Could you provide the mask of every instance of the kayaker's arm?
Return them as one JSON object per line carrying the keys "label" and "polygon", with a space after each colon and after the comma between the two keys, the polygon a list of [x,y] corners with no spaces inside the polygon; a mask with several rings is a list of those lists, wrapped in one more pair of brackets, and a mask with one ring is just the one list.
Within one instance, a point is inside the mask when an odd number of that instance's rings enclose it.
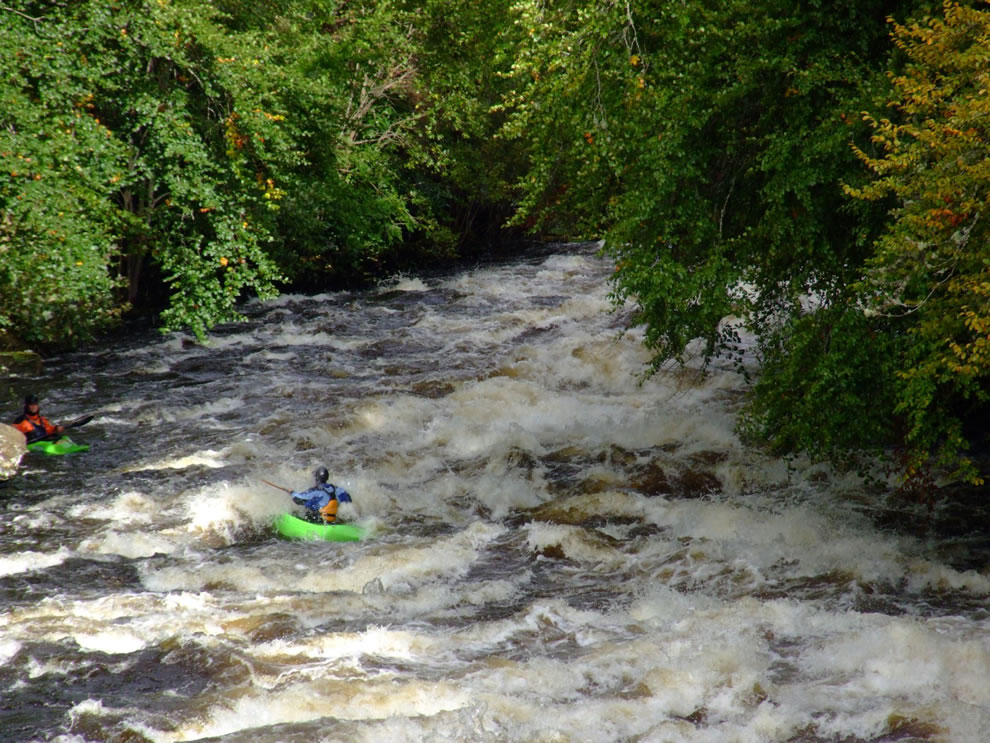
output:
{"label": "kayaker's arm", "polygon": [[64,426],[60,425],[54,427],[54,431],[36,440],[44,441],[55,440],[66,430],[70,428],[75,428],[84,425],[93,419],[94,415],[86,415],[75,420]]}

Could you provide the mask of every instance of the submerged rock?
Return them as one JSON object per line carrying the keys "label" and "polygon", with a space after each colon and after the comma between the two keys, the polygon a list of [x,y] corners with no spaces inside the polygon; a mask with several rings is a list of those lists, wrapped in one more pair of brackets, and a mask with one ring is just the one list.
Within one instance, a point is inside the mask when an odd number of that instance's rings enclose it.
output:
{"label": "submerged rock", "polygon": [[41,373],[43,364],[41,356],[33,351],[25,351],[0,351],[0,369],[6,373],[17,374],[37,375]]}

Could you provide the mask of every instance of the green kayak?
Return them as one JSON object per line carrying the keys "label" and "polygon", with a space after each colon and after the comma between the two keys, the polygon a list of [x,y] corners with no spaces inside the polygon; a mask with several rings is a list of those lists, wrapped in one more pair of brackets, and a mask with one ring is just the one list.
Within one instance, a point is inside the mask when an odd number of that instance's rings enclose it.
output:
{"label": "green kayak", "polygon": [[27,444],[27,450],[35,452],[39,452],[51,455],[61,455],[78,452],[84,452],[89,450],[89,445],[77,444],[67,437],[63,437],[53,441],[38,441]]}
{"label": "green kayak", "polygon": [[355,524],[342,523],[338,524],[317,524],[299,518],[286,512],[276,518],[274,524],[279,535],[289,539],[306,540],[319,540],[341,542],[362,540],[366,535],[366,530]]}

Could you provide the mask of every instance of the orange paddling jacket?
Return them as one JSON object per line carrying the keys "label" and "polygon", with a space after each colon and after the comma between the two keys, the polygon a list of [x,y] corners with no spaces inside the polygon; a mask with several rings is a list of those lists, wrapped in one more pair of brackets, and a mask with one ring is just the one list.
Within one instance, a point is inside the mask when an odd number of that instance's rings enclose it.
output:
{"label": "orange paddling jacket", "polygon": [[24,433],[29,442],[46,436],[55,433],[58,428],[46,418],[39,413],[34,415],[29,414],[25,412],[14,421],[13,426]]}

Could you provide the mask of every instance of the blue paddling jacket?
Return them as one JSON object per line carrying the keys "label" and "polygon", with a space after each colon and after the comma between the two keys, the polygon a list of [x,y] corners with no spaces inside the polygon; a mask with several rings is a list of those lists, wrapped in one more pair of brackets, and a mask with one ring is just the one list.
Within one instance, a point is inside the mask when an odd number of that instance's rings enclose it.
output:
{"label": "blue paddling jacket", "polygon": [[305,507],[309,511],[315,514],[320,514],[325,522],[330,523],[335,522],[338,502],[353,502],[347,491],[332,484],[326,483],[319,483],[315,486],[303,492],[293,491],[290,494],[294,502]]}

